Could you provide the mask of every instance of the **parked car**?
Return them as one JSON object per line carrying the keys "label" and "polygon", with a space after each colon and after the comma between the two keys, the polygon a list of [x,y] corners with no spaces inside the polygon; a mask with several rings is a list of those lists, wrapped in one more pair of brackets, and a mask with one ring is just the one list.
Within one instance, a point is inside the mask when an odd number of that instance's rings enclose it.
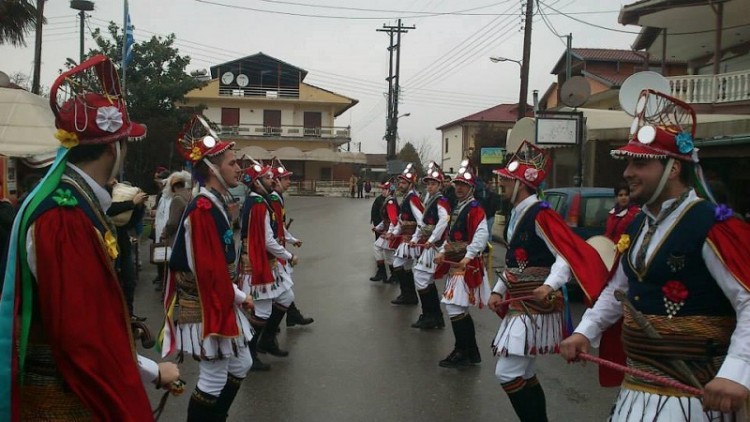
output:
{"label": "parked car", "polygon": [[545,198],[550,204],[551,208],[559,213],[576,234],[585,239],[597,235],[604,235],[606,224],[609,213],[615,203],[613,188],[584,187],[582,188],[572,187],[545,190]]}

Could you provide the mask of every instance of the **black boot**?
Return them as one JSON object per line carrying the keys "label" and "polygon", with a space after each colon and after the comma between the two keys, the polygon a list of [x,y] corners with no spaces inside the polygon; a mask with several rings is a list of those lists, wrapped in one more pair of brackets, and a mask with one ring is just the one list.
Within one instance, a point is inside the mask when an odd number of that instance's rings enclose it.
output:
{"label": "black boot", "polygon": [[446,358],[439,362],[439,366],[449,368],[467,367],[471,364],[466,347],[466,341],[468,326],[467,314],[462,314],[455,317],[451,318],[451,324],[453,329],[455,340],[454,349]]}
{"label": "black boot", "polygon": [[287,311],[286,316],[286,327],[292,327],[296,325],[308,325],[314,322],[314,318],[308,318],[304,317],[296,306],[295,302],[292,302]]}
{"label": "black boot", "polygon": [[376,282],[381,281],[385,282],[387,278],[385,266],[385,263],[382,261],[378,261],[377,264],[377,270],[376,274],[368,280]]}
{"label": "black boot", "polygon": [[251,324],[255,332],[254,336],[249,343],[249,347],[251,355],[253,361],[251,371],[255,372],[262,371],[270,371],[270,364],[267,364],[261,361],[258,355],[257,343],[262,332],[265,326],[265,322],[253,316],[250,319]]}
{"label": "black boot", "polygon": [[543,419],[539,419],[541,413],[536,409],[545,403],[536,402],[537,398],[531,396],[531,392],[527,385],[527,381],[520,377],[518,377],[513,380],[502,384],[502,386],[509,398],[516,414],[521,422],[546,422],[546,411],[545,409]]}
{"label": "black boot", "polygon": [[466,316],[469,322],[467,323],[466,346],[468,351],[469,359],[472,364],[477,364],[481,363],[481,357],[476,341],[476,336],[474,323],[472,318],[470,314]]}
{"label": "black boot", "polygon": [[[422,314],[420,316],[418,321],[410,326],[414,328],[425,329],[441,328],[445,326],[437,297],[437,291],[433,283],[425,289],[418,291],[419,296],[422,307]],[[434,310],[437,305],[437,312]]]}
{"label": "black boot", "polygon": [[398,275],[397,277],[396,271],[392,265],[389,265],[390,273],[390,277],[385,280],[384,279],[384,283],[389,284],[395,284],[399,282]]}
{"label": "black boot", "polygon": [[395,299],[391,301],[392,304],[399,305],[416,305],[419,303],[414,284],[413,273],[399,268],[396,272],[399,281],[401,294]]}
{"label": "black boot", "polygon": [[205,393],[196,387],[191,396],[188,407],[187,418],[187,422],[217,422],[225,420],[223,414],[218,414],[217,405],[218,397]]}
{"label": "black boot", "polygon": [[228,418],[228,411],[232,404],[236,396],[244,378],[235,377],[231,374],[228,374],[228,379],[219,396],[216,403],[216,411],[219,416],[223,415],[223,422]]}
{"label": "black boot", "polygon": [[288,356],[289,352],[279,348],[278,342],[276,336],[276,329],[286,313],[287,309],[277,303],[273,303],[272,312],[260,337],[257,348],[259,353],[268,353],[274,356],[280,357],[284,357]]}

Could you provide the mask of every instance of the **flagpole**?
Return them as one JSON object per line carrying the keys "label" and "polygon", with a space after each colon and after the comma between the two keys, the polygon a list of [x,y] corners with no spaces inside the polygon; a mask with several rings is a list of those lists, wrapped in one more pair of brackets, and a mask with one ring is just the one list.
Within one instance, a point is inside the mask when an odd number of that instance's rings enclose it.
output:
{"label": "flagpole", "polygon": [[128,20],[128,0],[124,0],[123,26],[123,30],[121,64],[122,77],[121,84],[121,90],[124,96],[126,91],[126,66],[127,42]]}

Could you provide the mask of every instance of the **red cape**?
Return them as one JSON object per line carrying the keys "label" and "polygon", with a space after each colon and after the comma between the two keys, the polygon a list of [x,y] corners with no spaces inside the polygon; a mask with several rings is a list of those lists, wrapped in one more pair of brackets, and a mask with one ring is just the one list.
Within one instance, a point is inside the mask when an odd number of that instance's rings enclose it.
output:
{"label": "red cape", "polygon": [[233,282],[229,276],[224,250],[224,246],[220,240],[216,225],[210,209],[196,207],[188,216],[190,224],[195,275],[201,302],[203,327],[203,338],[213,335],[224,337],[235,337],[239,335],[234,308],[234,293]]}
{"label": "red cape", "polygon": [[[248,227],[247,240],[248,257],[251,265],[252,271],[251,285],[263,285],[273,283],[274,279],[269,262],[265,241],[265,220],[268,210],[262,198],[250,196],[247,200],[255,200],[251,207]],[[254,198],[260,199],[258,201]]]}
{"label": "red cape", "polygon": [[747,291],[750,291],[750,253],[750,225],[737,218],[732,217],[722,222],[717,222],[708,233],[707,241],[719,258],[729,271]]}
{"label": "red cape", "polygon": [[153,420],[150,405],[140,376],[131,335],[129,317],[122,292],[110,258],[101,239],[84,212],[78,208],[58,207],[46,212],[36,219],[34,232],[37,267],[37,288],[38,310],[47,342],[51,345],[55,363],[67,385],[81,400],[97,420],[144,421]]}
{"label": "red cape", "polygon": [[546,238],[558,254],[566,260],[570,267],[574,277],[584,293],[587,306],[591,307],[603,290],[608,280],[608,271],[597,251],[571,230],[559,214],[550,208],[540,210],[537,215],[536,223]]}

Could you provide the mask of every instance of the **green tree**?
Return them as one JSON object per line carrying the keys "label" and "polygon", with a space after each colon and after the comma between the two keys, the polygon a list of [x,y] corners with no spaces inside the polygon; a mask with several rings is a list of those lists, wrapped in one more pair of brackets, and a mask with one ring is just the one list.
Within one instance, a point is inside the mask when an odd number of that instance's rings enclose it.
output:
{"label": "green tree", "polygon": [[37,8],[31,2],[24,0],[0,0],[0,44],[9,44],[15,46],[26,46],[26,42],[25,37],[34,30],[37,20]]}
{"label": "green tree", "polygon": [[424,168],[421,162],[420,156],[418,152],[414,146],[411,142],[406,142],[397,154],[397,158],[405,163],[413,163],[417,170],[417,174],[418,174],[420,178],[424,175]]}
{"label": "green tree", "polygon": [[[175,144],[178,134],[194,110],[190,109],[182,109],[177,106],[189,91],[204,86],[205,82],[199,80],[189,75],[186,69],[191,59],[186,55],[180,55],[178,49],[174,46],[175,34],[170,34],[165,37],[154,36],[149,40],[134,44],[132,58],[125,71],[126,82],[125,87],[130,118],[149,127],[146,139],[130,144],[125,167],[125,178],[145,190],[155,190],[152,180],[154,169],[158,166],[168,167],[172,170],[182,169],[183,158],[176,152]],[[123,39],[122,29],[111,21],[106,33],[96,28],[92,34],[98,48],[89,51],[89,55],[104,54],[117,64],[121,63]],[[77,64],[68,58],[67,68]]]}

